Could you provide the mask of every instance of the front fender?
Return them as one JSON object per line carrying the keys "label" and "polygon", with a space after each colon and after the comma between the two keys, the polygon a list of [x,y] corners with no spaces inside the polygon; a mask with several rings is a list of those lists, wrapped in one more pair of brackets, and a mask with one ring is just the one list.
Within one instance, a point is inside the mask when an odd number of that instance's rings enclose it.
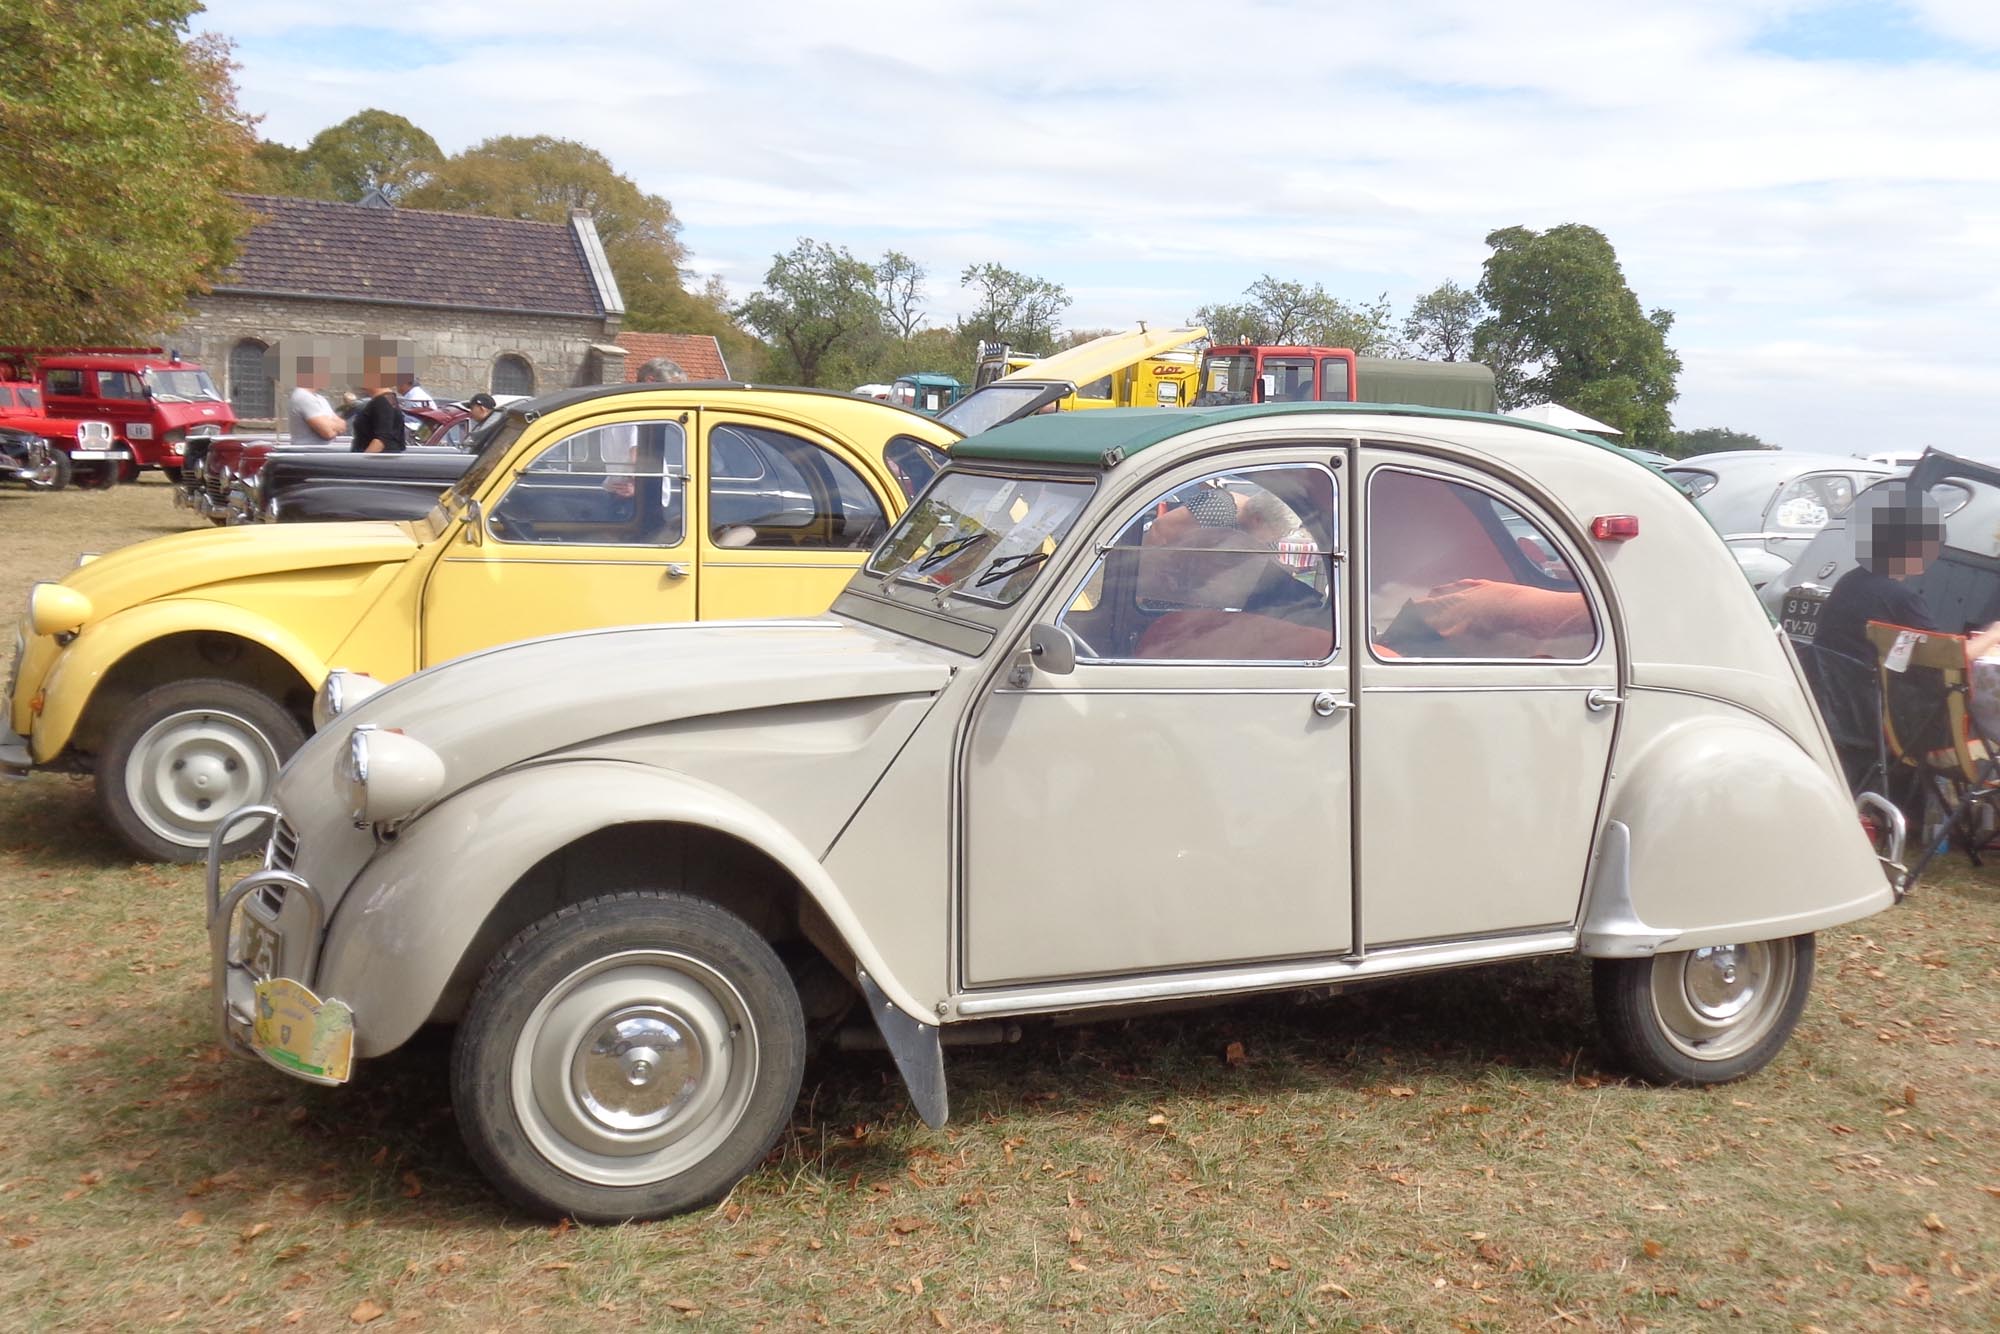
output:
{"label": "front fender", "polygon": [[232,604],[197,598],[165,598],[141,603],[86,626],[62,651],[43,681],[44,700],[31,732],[31,752],[36,763],[47,763],[66,749],[87,706],[105,675],[130,654],[170,635],[195,631],[233,635],[265,647],[283,659],[316,691],[329,669],[318,653],[295,633],[261,615]]}
{"label": "front fender", "polygon": [[548,855],[593,832],[618,824],[667,822],[698,826],[734,836],[769,856],[792,875],[842,937],[858,963],[897,1007],[920,1022],[934,1022],[885,963],[844,896],[818,859],[780,824],[732,793],[682,774],[618,760],[575,760],[518,767],[456,794],[424,815],[366,865],[334,911],[316,980],[317,989],[354,1007],[358,1054],[375,1056],[397,1048],[429,1019],[489,914],[523,874]]}
{"label": "front fender", "polygon": [[1890,906],[1894,898],[1857,816],[1852,796],[1827,768],[1773,725],[1714,701],[1636,690],[1628,696],[1626,729],[1637,734],[1638,746],[1621,754],[1583,920],[1583,953],[1601,956],[1626,956],[1792,936],[1862,918]]}

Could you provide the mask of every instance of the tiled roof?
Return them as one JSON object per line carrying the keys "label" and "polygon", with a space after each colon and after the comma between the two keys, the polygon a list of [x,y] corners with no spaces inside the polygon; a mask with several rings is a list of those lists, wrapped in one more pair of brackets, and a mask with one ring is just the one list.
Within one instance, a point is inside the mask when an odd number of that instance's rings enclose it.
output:
{"label": "tiled roof", "polygon": [[625,380],[632,383],[646,362],[659,357],[664,357],[678,364],[691,380],[728,379],[729,375],[718,341],[714,336],[704,335],[627,332],[619,333],[614,342],[626,349]]}
{"label": "tiled roof", "polygon": [[547,223],[286,197],[238,195],[256,217],[234,265],[216,285],[218,291],[238,290],[578,316],[604,316],[605,305],[575,230],[569,223]]}

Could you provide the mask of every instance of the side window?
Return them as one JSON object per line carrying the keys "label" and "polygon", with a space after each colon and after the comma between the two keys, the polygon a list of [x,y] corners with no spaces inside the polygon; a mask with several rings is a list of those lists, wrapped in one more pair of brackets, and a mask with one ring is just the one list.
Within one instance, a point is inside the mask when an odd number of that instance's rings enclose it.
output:
{"label": "side window", "polygon": [[144,397],[142,383],[136,374],[123,371],[99,371],[96,375],[99,396],[105,399],[136,400]]}
{"label": "side window", "polygon": [[1107,375],[1085,385],[1079,386],[1076,392],[1079,398],[1109,401],[1113,396],[1112,376]]}
{"label": "side window", "polygon": [[514,354],[503,354],[495,359],[492,369],[490,385],[491,392],[497,394],[530,395],[534,394],[535,380],[533,368],[525,358]]}
{"label": "side window", "polygon": [[884,460],[907,501],[913,501],[917,495],[944,466],[948,456],[943,451],[909,436],[900,435],[891,439],[884,448]]}
{"label": "side window", "polygon": [[50,369],[44,373],[43,383],[45,391],[51,396],[80,397],[84,395],[83,373],[76,369]]}
{"label": "side window", "polygon": [[1371,475],[1368,497],[1368,608],[1372,648],[1378,658],[1581,660],[1592,655],[1598,640],[1596,621],[1574,571],[1545,530],[1507,503],[1476,487],[1432,476],[1381,467]]}
{"label": "side window", "polygon": [[1320,400],[1325,401],[1349,401],[1348,361],[1341,358],[1330,357],[1321,359],[1319,364],[1320,386]]}
{"label": "side window", "polygon": [[275,417],[275,389],[270,367],[270,355],[267,345],[256,339],[242,339],[231,348],[228,359],[228,376],[230,403],[238,418],[262,419]]}
{"label": "side window", "polygon": [[[887,531],[886,514],[865,481],[851,466],[816,444],[774,429],[730,423],[717,426],[710,433],[709,519],[712,541],[723,547],[764,548],[868,549]],[[728,472],[719,460],[728,460]]]}
{"label": "side window", "polygon": [[1331,657],[1336,643],[1335,500],[1333,476],[1324,466],[1273,465],[1210,475],[1153,498],[1122,526],[1061,619],[1094,660],[1230,662],[1320,662]]}
{"label": "side window", "polygon": [[617,423],[586,429],[549,445],[525,468],[490,515],[489,526],[496,539],[511,543],[664,546],[679,545],[685,534],[686,436],[678,421]]}

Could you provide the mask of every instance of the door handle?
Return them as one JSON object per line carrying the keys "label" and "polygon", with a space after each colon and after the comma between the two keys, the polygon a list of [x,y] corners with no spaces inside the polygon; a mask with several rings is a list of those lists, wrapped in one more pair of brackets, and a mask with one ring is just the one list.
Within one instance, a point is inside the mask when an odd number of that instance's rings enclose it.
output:
{"label": "door handle", "polygon": [[664,566],[665,576],[671,580],[677,580],[687,578],[691,572],[688,564],[684,562],[667,562]]}
{"label": "door handle", "polygon": [[1322,717],[1330,717],[1339,712],[1351,710],[1355,707],[1353,702],[1341,699],[1331,691],[1322,691],[1315,695],[1312,704],[1314,713]]}
{"label": "door handle", "polygon": [[1588,692],[1585,698],[1586,708],[1593,712],[1599,712],[1621,705],[1624,699],[1613,691],[1600,688],[1594,688]]}

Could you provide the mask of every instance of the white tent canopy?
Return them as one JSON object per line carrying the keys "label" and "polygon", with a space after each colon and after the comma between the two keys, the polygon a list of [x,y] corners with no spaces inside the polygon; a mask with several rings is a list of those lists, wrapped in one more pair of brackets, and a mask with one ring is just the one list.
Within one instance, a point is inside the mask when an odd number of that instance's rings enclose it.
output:
{"label": "white tent canopy", "polygon": [[1533,405],[1514,410],[1504,415],[1547,424],[1569,430],[1610,435],[1622,434],[1618,430],[1553,402]]}

